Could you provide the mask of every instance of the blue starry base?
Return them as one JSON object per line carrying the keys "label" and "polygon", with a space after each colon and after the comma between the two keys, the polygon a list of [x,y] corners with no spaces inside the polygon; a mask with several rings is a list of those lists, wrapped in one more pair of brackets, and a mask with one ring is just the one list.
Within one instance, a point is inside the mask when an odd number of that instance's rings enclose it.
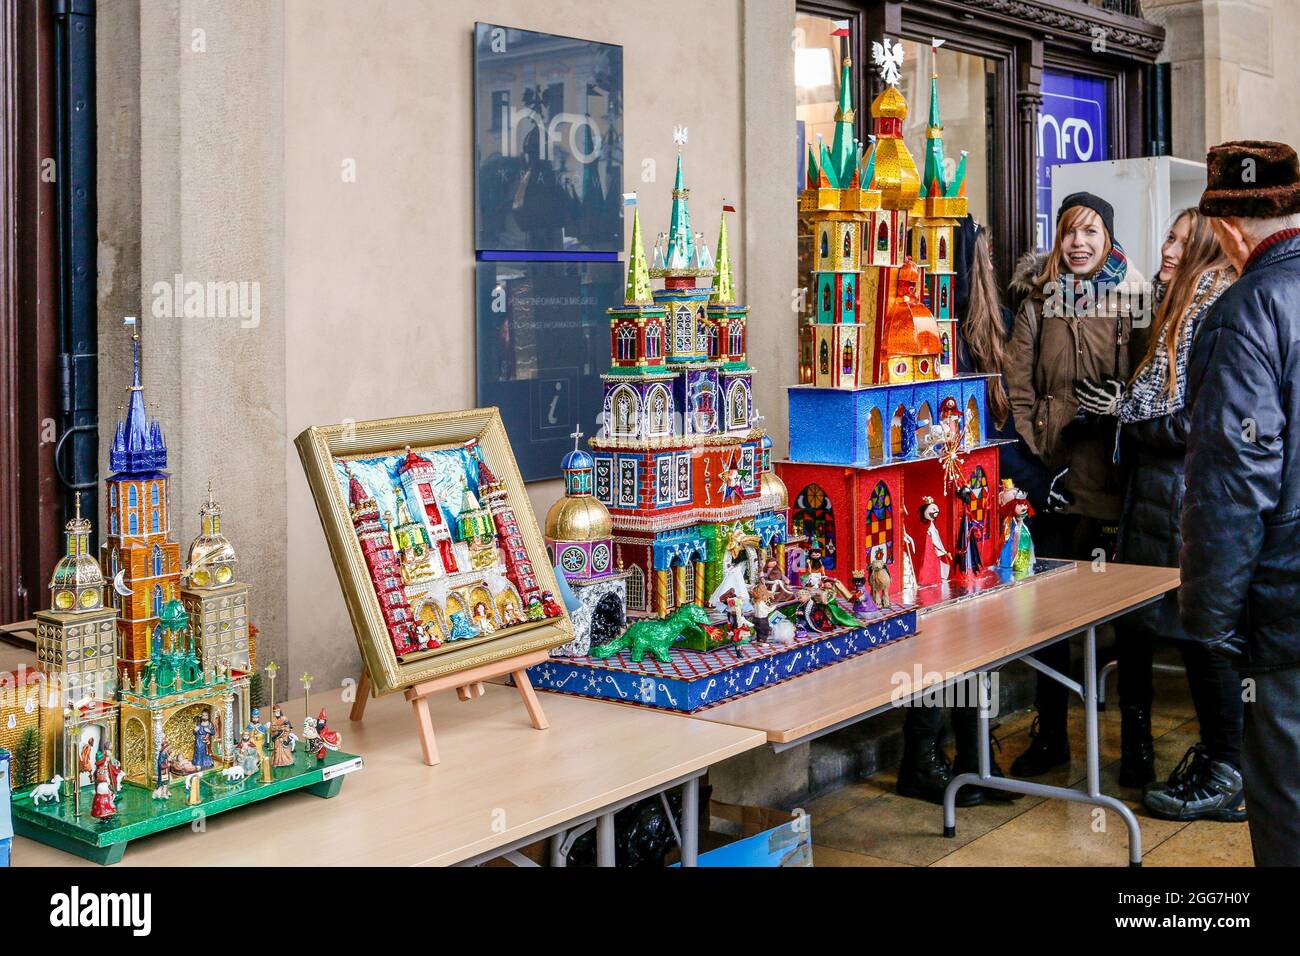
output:
{"label": "blue starry base", "polygon": [[640,663],[632,662],[628,650],[610,658],[555,658],[527,670],[535,689],[618,701],[686,713],[698,711],[864,653],[917,633],[917,610],[913,607],[893,610],[861,626],[822,634],[800,633],[791,643],[743,645],[736,651],[728,649],[706,652],[672,650],[670,663],[661,663],[649,655]]}

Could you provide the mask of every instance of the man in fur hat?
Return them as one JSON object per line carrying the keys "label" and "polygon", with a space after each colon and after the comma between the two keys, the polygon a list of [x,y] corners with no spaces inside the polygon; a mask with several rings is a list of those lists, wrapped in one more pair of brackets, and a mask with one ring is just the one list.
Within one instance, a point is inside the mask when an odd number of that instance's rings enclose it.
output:
{"label": "man in fur hat", "polygon": [[1234,660],[1242,674],[1246,708],[1242,775],[1226,765],[1199,768],[1203,786],[1227,790],[1244,785],[1256,865],[1300,865],[1300,268],[1300,164],[1293,148],[1281,143],[1242,140],[1213,147],[1208,156],[1208,184],[1198,208],[1211,218],[1221,246],[1241,277],[1217,301],[1196,332],[1187,376],[1188,431],[1182,528],[1180,615],[1187,634]]}

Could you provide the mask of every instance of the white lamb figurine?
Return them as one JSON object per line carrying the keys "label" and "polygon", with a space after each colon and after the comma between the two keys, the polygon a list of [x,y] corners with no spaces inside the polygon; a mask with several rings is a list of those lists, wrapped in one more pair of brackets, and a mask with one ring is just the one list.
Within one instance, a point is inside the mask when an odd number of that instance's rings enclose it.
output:
{"label": "white lamb figurine", "polygon": [[31,793],[32,804],[38,804],[51,800],[60,803],[60,790],[63,779],[60,775],[56,774],[46,783],[36,786]]}

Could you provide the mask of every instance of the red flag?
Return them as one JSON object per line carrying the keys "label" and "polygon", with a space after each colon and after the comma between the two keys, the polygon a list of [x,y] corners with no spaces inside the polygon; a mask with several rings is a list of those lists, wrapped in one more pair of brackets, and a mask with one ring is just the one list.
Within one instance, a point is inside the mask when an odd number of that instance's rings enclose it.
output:
{"label": "red flag", "polygon": [[830,36],[845,37],[850,35],[849,20],[832,21],[835,28],[831,31]]}

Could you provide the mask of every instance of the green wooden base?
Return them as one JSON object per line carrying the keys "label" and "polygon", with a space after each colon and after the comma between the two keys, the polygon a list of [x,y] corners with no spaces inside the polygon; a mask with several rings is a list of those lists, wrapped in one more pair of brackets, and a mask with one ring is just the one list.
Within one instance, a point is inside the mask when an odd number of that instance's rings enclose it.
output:
{"label": "green wooden base", "polygon": [[189,806],[182,779],[173,782],[166,800],[154,800],[151,790],[127,784],[117,796],[118,814],[103,822],[89,815],[93,791],[89,785],[81,789],[79,817],[74,811],[72,800],[65,796],[60,803],[32,804],[29,789],[14,794],[12,804],[14,833],[107,866],[121,861],[130,841],[187,824],[202,816],[207,817],[298,789],[326,799],[339,794],[346,773],[361,767],[361,758],[341,752],[329,752],[321,763],[299,750],[292,765],[273,769],[273,781],[264,784],[258,776],[234,783],[225,782],[217,769],[206,771],[199,783],[202,803]]}

